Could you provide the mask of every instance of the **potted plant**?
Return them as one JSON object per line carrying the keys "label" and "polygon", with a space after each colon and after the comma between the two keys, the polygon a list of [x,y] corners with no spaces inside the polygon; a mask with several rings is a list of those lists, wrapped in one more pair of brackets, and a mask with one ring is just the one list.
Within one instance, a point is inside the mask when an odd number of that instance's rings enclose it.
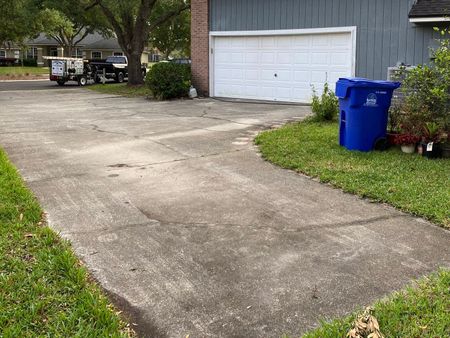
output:
{"label": "potted plant", "polygon": [[433,122],[427,122],[423,127],[422,141],[421,145],[422,151],[422,155],[428,158],[439,158],[442,156],[442,152],[441,143],[444,139],[445,135],[440,127],[437,123]]}
{"label": "potted plant", "polygon": [[442,155],[443,158],[450,158],[450,134],[448,131],[447,133],[445,142],[443,142],[441,143]]}
{"label": "potted plant", "polygon": [[421,140],[418,134],[417,124],[414,119],[411,119],[411,114],[408,114],[408,112],[400,112],[397,118],[396,128],[391,128],[391,130],[395,130],[396,133],[391,133],[388,137],[391,144],[400,146],[402,151],[405,153],[411,154],[415,152],[417,143]]}
{"label": "potted plant", "polygon": [[397,136],[396,135],[395,141],[397,144],[401,146],[401,150],[405,153],[406,153],[410,154],[415,153],[416,148],[416,144],[420,141],[420,137],[410,134],[401,134]]}

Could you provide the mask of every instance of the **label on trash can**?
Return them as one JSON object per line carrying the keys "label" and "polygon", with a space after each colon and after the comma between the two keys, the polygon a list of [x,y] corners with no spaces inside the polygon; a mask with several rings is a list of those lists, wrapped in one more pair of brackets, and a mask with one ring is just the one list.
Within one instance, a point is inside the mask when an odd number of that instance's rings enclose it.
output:
{"label": "label on trash can", "polygon": [[377,95],[374,93],[370,93],[367,98],[366,101],[365,106],[373,106],[371,107],[377,106]]}
{"label": "label on trash can", "polygon": [[432,142],[431,142],[427,144],[427,152],[429,152],[433,151],[433,147],[434,143]]}

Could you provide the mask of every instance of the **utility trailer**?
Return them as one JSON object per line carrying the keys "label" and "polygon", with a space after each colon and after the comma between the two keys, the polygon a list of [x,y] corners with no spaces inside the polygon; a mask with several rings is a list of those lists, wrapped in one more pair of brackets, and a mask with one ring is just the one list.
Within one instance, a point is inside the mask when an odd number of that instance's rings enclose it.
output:
{"label": "utility trailer", "polygon": [[90,65],[87,60],[84,60],[79,58],[57,57],[47,57],[46,55],[43,59],[50,60],[50,81],[56,81],[58,85],[63,86],[66,82],[71,81],[79,82],[78,83],[79,86],[84,86],[90,81],[94,81],[97,75]]}

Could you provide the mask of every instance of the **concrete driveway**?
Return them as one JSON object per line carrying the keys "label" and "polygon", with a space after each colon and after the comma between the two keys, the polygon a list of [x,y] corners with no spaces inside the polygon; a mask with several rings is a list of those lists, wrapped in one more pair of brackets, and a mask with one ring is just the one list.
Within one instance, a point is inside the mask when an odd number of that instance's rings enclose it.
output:
{"label": "concrete driveway", "polygon": [[383,205],[370,203],[262,161],[251,141],[261,129],[303,117],[309,112],[307,107],[222,102],[210,100],[155,102],[104,95],[77,88],[0,91],[0,142],[46,209],[50,225],[71,241],[77,253],[116,302],[132,315],[138,332],[147,337],[251,337],[278,337],[285,333],[296,336],[315,326],[321,318],[343,315],[405,285],[409,280],[450,264],[450,233],[426,222]]}

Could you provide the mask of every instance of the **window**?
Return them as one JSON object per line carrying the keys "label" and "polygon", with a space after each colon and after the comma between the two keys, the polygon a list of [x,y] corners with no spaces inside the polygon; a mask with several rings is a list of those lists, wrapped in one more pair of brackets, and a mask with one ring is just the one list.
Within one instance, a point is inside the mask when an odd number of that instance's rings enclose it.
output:
{"label": "window", "polygon": [[81,58],[83,57],[83,53],[81,49],[79,48],[74,48],[72,51],[72,57],[77,58]]}
{"label": "window", "polygon": [[161,56],[158,54],[156,54],[152,53],[149,57],[149,61],[152,62],[159,62],[161,60]]}
{"label": "window", "polygon": [[51,47],[50,50],[50,56],[55,57],[59,56],[58,55],[58,52],[57,47]]}
{"label": "window", "polygon": [[6,51],[4,50],[0,50],[0,58],[6,58]]}
{"label": "window", "polygon": [[26,58],[29,59],[36,59],[38,58],[38,54],[37,49],[36,47],[33,47],[29,48],[26,52]]}
{"label": "window", "polygon": [[102,57],[102,52],[98,51],[92,51],[91,54],[91,58],[94,59],[101,59]]}
{"label": "window", "polygon": [[115,52],[114,51],[113,56],[123,56],[123,52]]}

